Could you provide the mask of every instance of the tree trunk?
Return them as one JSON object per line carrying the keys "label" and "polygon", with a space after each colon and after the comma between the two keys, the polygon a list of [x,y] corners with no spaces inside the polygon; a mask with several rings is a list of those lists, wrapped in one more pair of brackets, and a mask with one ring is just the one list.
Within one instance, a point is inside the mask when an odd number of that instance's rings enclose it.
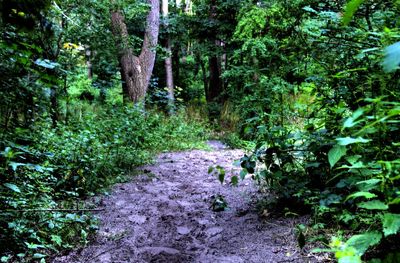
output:
{"label": "tree trunk", "polygon": [[196,58],[197,58],[199,65],[200,63],[202,73],[203,85],[206,97],[206,101],[208,102],[209,101],[209,97],[208,90],[209,90],[208,85],[208,81],[205,64],[202,59],[200,54],[196,54]]}
{"label": "tree trunk", "polygon": [[[170,113],[172,113],[174,108],[174,85],[173,76],[171,52],[171,41],[169,36],[167,32],[167,36],[165,48],[167,53],[167,57],[165,59],[166,81],[166,85],[168,92],[168,106]],[[168,0],[162,0],[162,9],[163,17],[165,20],[165,26],[167,30],[168,28]]]}
{"label": "tree trunk", "polygon": [[88,79],[92,79],[93,77],[93,68],[91,58],[91,51],[89,46],[85,46],[85,54],[87,69],[87,75]]}
{"label": "tree trunk", "polygon": [[159,13],[160,9],[159,0],[147,0],[151,6],[151,9],[146,19],[147,23],[141,52],[139,56],[135,56],[129,42],[129,36],[124,16],[120,10],[112,10],[111,15],[112,31],[118,47],[120,51],[119,56],[119,60],[122,84],[122,88],[125,100],[129,100],[136,103],[144,100],[154,65],[156,52],[155,51],[158,42],[159,24]]}
{"label": "tree trunk", "polygon": [[192,6],[193,5],[192,0],[185,0],[185,13],[189,15],[193,15]]}
{"label": "tree trunk", "polygon": [[[213,47],[209,56],[209,81],[208,88],[206,91],[206,99],[208,103],[213,102],[220,102],[220,96],[222,92],[222,88],[220,76],[220,66],[218,52],[220,41],[217,40],[216,32],[213,29],[210,33],[210,40],[213,45]],[[216,12],[216,0],[212,0],[210,8],[210,20],[215,20],[217,15]]]}
{"label": "tree trunk", "polygon": [[[169,108],[170,106],[171,110],[174,108],[175,101],[174,94],[174,83],[173,79],[172,60],[171,55],[170,55],[165,59],[166,79],[166,84],[168,92]],[[169,54],[171,54],[171,49],[170,40],[168,37],[167,41],[167,45],[166,50],[168,53]]]}
{"label": "tree trunk", "polygon": [[181,87],[180,80],[180,69],[179,50],[180,46],[178,42],[177,44],[174,45],[172,52],[172,61],[174,70],[173,73],[174,85],[178,87]]}
{"label": "tree trunk", "polygon": [[50,108],[52,124],[53,128],[55,128],[59,119],[58,105],[57,92],[57,87],[53,86],[52,86],[50,90],[50,94],[51,110]]}
{"label": "tree trunk", "polygon": [[220,70],[218,58],[216,55],[212,55],[209,59],[209,82],[207,96],[208,97],[207,101],[210,102],[219,102],[219,97],[222,93],[222,89],[220,77]]}

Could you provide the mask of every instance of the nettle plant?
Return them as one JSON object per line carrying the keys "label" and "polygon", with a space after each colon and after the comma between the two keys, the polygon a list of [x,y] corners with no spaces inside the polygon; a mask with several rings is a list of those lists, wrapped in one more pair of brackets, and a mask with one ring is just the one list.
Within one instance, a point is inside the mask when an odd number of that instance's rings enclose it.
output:
{"label": "nettle plant", "polygon": [[337,258],[341,260],[354,259],[356,263],[367,250],[376,245],[385,243],[387,248],[387,242],[399,235],[400,225],[400,135],[399,131],[400,113],[400,103],[385,100],[385,96],[374,99],[366,99],[367,106],[358,109],[344,122],[342,130],[343,136],[336,138],[336,145],[328,152],[329,164],[338,171],[337,176],[343,177],[335,187],[342,189],[341,193],[351,193],[346,196],[342,196],[341,202],[346,206],[339,217],[341,221],[347,223],[361,233],[350,237],[345,243],[336,238],[332,239],[331,246],[336,253]]}

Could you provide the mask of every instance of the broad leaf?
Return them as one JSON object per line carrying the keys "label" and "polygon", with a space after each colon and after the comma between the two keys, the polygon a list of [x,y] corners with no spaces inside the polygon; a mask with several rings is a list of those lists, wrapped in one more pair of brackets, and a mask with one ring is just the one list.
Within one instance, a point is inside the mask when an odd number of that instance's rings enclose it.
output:
{"label": "broad leaf", "polygon": [[344,25],[348,25],[352,19],[352,18],[360,6],[364,1],[365,0],[351,0],[351,1],[347,3],[343,17],[343,23]]}
{"label": "broad leaf", "polygon": [[51,235],[51,238],[52,242],[56,243],[59,247],[60,246],[62,245],[62,238],[58,235]]}
{"label": "broad leaf", "polygon": [[35,253],[33,256],[33,259],[41,259],[47,257],[47,255],[39,253]]}
{"label": "broad leaf", "polygon": [[330,164],[331,168],[346,154],[347,150],[345,146],[337,145],[336,144],[328,153],[328,160]]}
{"label": "broad leaf", "polygon": [[216,168],[218,172],[218,179],[221,183],[222,184],[223,184],[225,177],[225,171],[223,167],[219,166],[216,167]]}
{"label": "broad leaf", "polygon": [[382,64],[385,71],[388,72],[392,72],[399,68],[400,62],[400,42],[398,42],[394,44],[389,46],[385,49],[385,56],[384,60]]}
{"label": "broad leaf", "polygon": [[350,199],[354,199],[358,197],[364,197],[368,199],[373,198],[378,196],[374,194],[369,192],[357,192],[355,193],[354,193],[350,195],[346,198],[346,201]]}
{"label": "broad leaf", "polygon": [[238,184],[238,177],[236,176],[232,176],[231,178],[231,182],[233,186],[237,186]]}
{"label": "broad leaf", "polygon": [[345,137],[343,138],[338,138],[335,140],[339,143],[337,144],[344,146],[355,143],[367,143],[371,141],[370,139],[366,139],[359,137],[357,138]]}
{"label": "broad leaf", "polygon": [[346,128],[350,128],[354,126],[360,122],[361,121],[355,121],[362,115],[364,111],[362,108],[360,108],[353,113],[351,117],[347,118],[345,122],[344,123],[343,127]]}
{"label": "broad leaf", "polygon": [[383,180],[379,179],[373,178],[375,179],[371,179],[362,181],[356,183],[357,187],[360,191],[362,191],[366,192],[377,188],[379,183],[383,182],[381,181]]}
{"label": "broad leaf", "polygon": [[348,241],[347,239],[346,245],[350,246],[355,248],[359,254],[359,255],[363,255],[368,249],[371,246],[378,244],[382,238],[382,234],[378,232],[368,232],[366,233],[352,236]]}
{"label": "broad leaf", "polygon": [[318,12],[314,9],[309,6],[306,6],[302,8],[304,10],[311,13],[318,14]]}
{"label": "broad leaf", "polygon": [[354,156],[350,156],[346,157],[346,159],[349,163],[353,165],[354,164],[363,156],[359,155],[352,155]]}
{"label": "broad leaf", "polygon": [[60,64],[51,61],[47,59],[41,60],[43,59],[37,59],[34,63],[39,66],[49,69],[53,69]]}
{"label": "broad leaf", "polygon": [[14,184],[8,183],[4,183],[4,186],[14,191],[14,192],[21,193],[21,191],[19,187]]}
{"label": "broad leaf", "polygon": [[358,207],[370,210],[386,210],[388,209],[388,205],[378,200],[371,200],[373,201],[364,202],[360,203],[357,205]]}
{"label": "broad leaf", "polygon": [[28,165],[24,163],[10,162],[9,164],[14,172],[18,169],[19,166],[24,166]]}
{"label": "broad leaf", "polygon": [[245,177],[248,173],[246,169],[245,168],[241,170],[240,173],[240,177],[242,180],[246,178]]}
{"label": "broad leaf", "polygon": [[382,218],[383,230],[385,236],[387,236],[398,233],[398,232],[400,228],[400,214],[385,213]]}

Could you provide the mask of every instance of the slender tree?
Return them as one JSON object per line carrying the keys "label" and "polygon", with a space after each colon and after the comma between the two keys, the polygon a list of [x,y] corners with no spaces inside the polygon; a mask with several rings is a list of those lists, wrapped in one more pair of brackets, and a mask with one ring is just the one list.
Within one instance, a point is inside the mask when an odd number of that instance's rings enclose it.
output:
{"label": "slender tree", "polygon": [[[222,92],[220,65],[220,61],[218,57],[218,50],[220,47],[220,42],[217,38],[217,34],[216,31],[211,31],[209,37],[212,48],[211,53],[208,60],[209,66],[209,82],[208,89],[205,91],[206,95],[207,102],[219,102],[220,96]],[[216,0],[211,0],[210,5],[210,12],[209,16],[211,21],[216,20],[217,18],[217,4]]]}
{"label": "slender tree", "polygon": [[150,6],[150,10],[147,16],[146,25],[143,43],[140,55],[136,57],[129,42],[129,36],[124,16],[121,10],[115,9],[111,9],[111,17],[112,31],[119,49],[119,59],[123,92],[125,100],[129,100],[135,103],[143,100],[146,94],[147,89],[153,69],[155,60],[156,53],[155,49],[158,43],[159,25],[159,17],[160,7],[159,0],[147,0]]}
{"label": "slender tree", "polygon": [[165,23],[165,27],[167,32],[165,47],[167,53],[167,57],[165,59],[166,80],[166,84],[168,92],[168,100],[170,112],[172,112],[174,107],[174,85],[173,74],[172,63],[172,59],[171,54],[172,56],[171,47],[171,41],[170,37],[168,33],[168,16],[169,12],[168,3],[169,5],[168,0],[162,0],[162,12]]}

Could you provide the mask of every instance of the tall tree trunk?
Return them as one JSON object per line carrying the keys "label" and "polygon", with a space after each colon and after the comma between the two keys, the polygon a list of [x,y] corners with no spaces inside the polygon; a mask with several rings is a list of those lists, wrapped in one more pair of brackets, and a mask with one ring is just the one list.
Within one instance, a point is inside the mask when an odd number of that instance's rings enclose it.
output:
{"label": "tall tree trunk", "polygon": [[193,2],[192,4],[192,0],[185,0],[185,13],[191,15],[193,14],[192,8]]}
{"label": "tall tree trunk", "polygon": [[55,128],[59,119],[58,103],[57,94],[57,87],[53,86],[52,86],[50,90],[50,100],[51,106],[50,113],[52,122],[52,126]]}
{"label": "tall tree trunk", "polygon": [[219,98],[222,92],[222,89],[220,77],[220,70],[218,58],[216,55],[212,55],[209,59],[209,75],[208,96],[208,102],[219,102]]}
{"label": "tall tree trunk", "polygon": [[91,51],[89,46],[85,46],[85,54],[87,69],[87,75],[88,79],[92,79],[93,77],[93,68],[91,58]]}
{"label": "tall tree trunk", "polygon": [[[213,46],[211,53],[209,57],[209,79],[208,90],[206,90],[206,98],[208,103],[213,102],[219,102],[220,96],[222,92],[222,87],[220,77],[220,60],[217,54],[219,49],[220,41],[217,40],[216,32],[213,29],[210,33],[210,41],[212,42]],[[216,0],[212,0],[210,8],[210,20],[215,20],[217,15],[216,12]]]}
{"label": "tall tree trunk", "polygon": [[181,87],[180,80],[180,63],[179,54],[180,44],[178,43],[176,43],[173,48],[172,51],[172,57],[173,69],[174,69],[173,73],[174,85],[178,87]]}
{"label": "tall tree trunk", "polygon": [[206,97],[206,101],[208,102],[209,100],[209,96],[208,89],[209,91],[208,85],[208,81],[205,64],[202,59],[200,54],[196,54],[196,58],[201,67],[203,83],[203,85]]}
{"label": "tall tree trunk", "polygon": [[141,52],[139,56],[135,56],[129,42],[129,36],[124,16],[120,10],[111,10],[111,15],[112,31],[118,47],[120,51],[119,58],[120,69],[121,73],[122,87],[125,100],[129,100],[135,103],[144,100],[154,65],[156,52],[155,51],[158,42],[159,24],[159,13],[160,9],[159,0],[148,0],[148,3],[152,6],[146,20],[147,23]]}
{"label": "tall tree trunk", "polygon": [[[167,57],[165,59],[166,80],[166,84],[168,92],[168,106],[170,113],[172,113],[174,108],[174,85],[173,76],[171,52],[171,41],[168,33],[167,32],[167,36],[165,48],[167,53]],[[168,12],[169,14],[168,7],[168,0],[162,0],[162,11],[166,29],[168,29]]]}

